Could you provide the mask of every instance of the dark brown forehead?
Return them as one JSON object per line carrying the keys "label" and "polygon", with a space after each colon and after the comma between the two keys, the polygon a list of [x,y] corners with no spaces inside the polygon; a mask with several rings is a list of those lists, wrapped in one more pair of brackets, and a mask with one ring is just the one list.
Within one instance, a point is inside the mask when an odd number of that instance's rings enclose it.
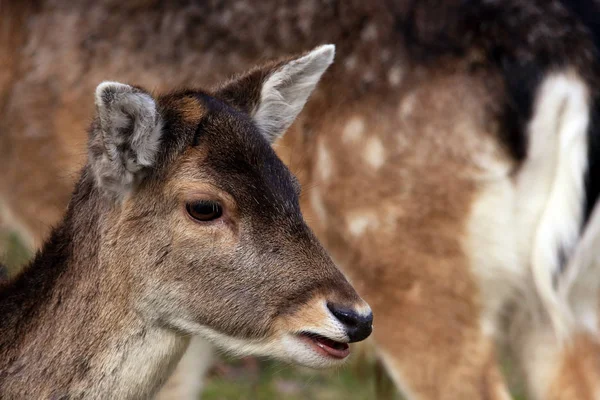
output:
{"label": "dark brown forehead", "polygon": [[173,162],[184,153],[187,148],[193,145],[194,138],[198,125],[207,114],[208,109],[198,95],[199,92],[189,90],[158,96],[157,101],[162,121],[162,131],[160,151],[156,168],[157,173],[168,171]]}
{"label": "dark brown forehead", "polygon": [[160,103],[163,108],[164,128],[164,141],[163,146],[179,148],[179,155],[188,147],[201,147],[205,156],[196,161],[198,170],[215,184],[232,195],[242,209],[247,208],[247,211],[269,219],[284,214],[295,219],[300,216],[297,183],[290,172],[277,156],[266,139],[261,133],[248,115],[203,92],[185,92],[167,96],[161,99]]}
{"label": "dark brown forehead", "polygon": [[196,126],[206,114],[208,110],[198,96],[193,92],[182,92],[159,97],[159,102],[163,112],[163,118],[176,118],[178,122],[185,125]]}
{"label": "dark brown forehead", "polygon": [[212,173],[220,176],[222,186],[235,197],[248,206],[248,211],[263,217],[272,217],[286,215],[296,218],[300,215],[298,200],[298,195],[292,174],[274,152],[270,144],[247,115],[227,107],[221,107],[217,102],[199,125],[198,134],[198,142],[208,146],[207,165]]}

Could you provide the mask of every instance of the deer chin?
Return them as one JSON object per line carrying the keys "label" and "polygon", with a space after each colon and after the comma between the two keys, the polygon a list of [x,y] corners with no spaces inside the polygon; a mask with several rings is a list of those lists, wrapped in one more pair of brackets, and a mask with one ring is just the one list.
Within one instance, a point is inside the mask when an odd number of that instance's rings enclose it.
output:
{"label": "deer chin", "polygon": [[343,364],[350,353],[348,345],[348,338],[344,332],[333,329],[324,329],[329,332],[312,328],[293,332],[277,331],[273,334],[263,339],[245,339],[228,335],[205,326],[186,324],[186,331],[195,333],[207,340],[222,350],[238,356],[264,356],[313,368],[325,368],[337,366]]}
{"label": "deer chin", "polygon": [[282,339],[286,351],[291,360],[296,363],[313,368],[326,368],[344,364],[350,353],[347,337],[341,337],[331,338],[327,336],[310,331],[292,334],[286,334]]}

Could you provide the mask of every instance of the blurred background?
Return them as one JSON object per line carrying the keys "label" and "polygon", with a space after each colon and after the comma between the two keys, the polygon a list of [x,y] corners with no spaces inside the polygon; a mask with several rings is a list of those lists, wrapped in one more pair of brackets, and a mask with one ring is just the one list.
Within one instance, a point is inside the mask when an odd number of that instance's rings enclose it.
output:
{"label": "blurred background", "polygon": [[[0,198],[14,214],[0,214],[0,259],[14,276],[62,213],[86,152],[84,132],[93,112],[92,90],[102,79],[118,80],[161,91],[187,85],[208,86],[268,59],[302,52],[329,41],[337,44],[336,60],[290,134],[290,148],[279,147],[283,161],[312,162],[298,177],[305,185],[308,220],[338,263],[354,274],[354,286],[374,308],[376,338],[385,350],[396,354],[405,369],[417,364],[414,384],[437,399],[445,389],[441,383],[461,394],[463,377],[471,378],[464,390],[490,391],[491,362],[497,357],[514,399],[525,400],[524,376],[500,339],[497,356],[492,344],[479,353],[472,349],[491,339],[480,332],[481,297],[486,295],[471,270],[482,271],[489,285],[512,285],[514,281],[497,279],[497,272],[518,270],[515,265],[498,267],[482,248],[505,253],[502,237],[519,234],[495,211],[518,208],[510,202],[519,197],[499,196],[483,217],[493,216],[472,237],[487,239],[469,247],[462,242],[465,215],[472,211],[472,197],[462,196],[500,183],[512,189],[516,173],[526,160],[527,130],[539,84],[547,74],[565,66],[582,75],[586,84],[600,82],[594,44],[600,17],[577,5],[597,2],[542,1],[400,0],[212,1],[108,0],[86,3],[39,0],[22,2],[0,1],[0,32],[15,32],[0,42],[13,52],[0,54],[0,96],[0,110],[9,117],[0,122]],[[394,400],[402,397],[375,353],[372,339],[352,346],[353,354],[344,368],[320,371],[254,358],[234,359],[221,353],[205,378],[202,399]],[[368,203],[399,227],[397,231],[363,216],[342,232],[352,208],[340,211],[347,203],[359,209]],[[318,180],[324,159],[334,159],[339,170],[329,187]],[[510,307],[495,309],[499,321],[522,300],[501,291]],[[422,350],[406,356],[404,344]],[[325,209],[331,225],[325,226],[320,210]],[[320,203],[311,193],[322,189]],[[329,143],[330,153],[321,152],[323,143]],[[302,145],[307,154],[293,154]],[[455,364],[465,368],[454,375]],[[533,283],[524,284],[533,293]]]}

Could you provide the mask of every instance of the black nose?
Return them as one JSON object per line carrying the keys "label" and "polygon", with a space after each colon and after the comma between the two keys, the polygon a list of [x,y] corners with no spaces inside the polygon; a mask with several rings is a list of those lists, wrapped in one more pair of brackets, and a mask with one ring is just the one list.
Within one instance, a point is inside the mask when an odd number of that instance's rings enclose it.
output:
{"label": "black nose", "polygon": [[351,309],[331,304],[326,305],[330,311],[346,328],[347,334],[351,342],[356,342],[364,340],[371,334],[372,330],[373,315],[371,312],[367,315],[361,315]]}

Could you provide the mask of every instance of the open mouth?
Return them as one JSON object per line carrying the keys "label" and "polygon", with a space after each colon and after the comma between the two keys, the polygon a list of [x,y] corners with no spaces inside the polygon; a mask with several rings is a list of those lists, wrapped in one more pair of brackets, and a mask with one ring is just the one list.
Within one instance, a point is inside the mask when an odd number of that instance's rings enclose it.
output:
{"label": "open mouth", "polygon": [[299,337],[308,343],[319,353],[325,356],[340,359],[346,358],[351,352],[347,343],[340,342],[324,337],[320,335],[308,332],[299,333]]}

